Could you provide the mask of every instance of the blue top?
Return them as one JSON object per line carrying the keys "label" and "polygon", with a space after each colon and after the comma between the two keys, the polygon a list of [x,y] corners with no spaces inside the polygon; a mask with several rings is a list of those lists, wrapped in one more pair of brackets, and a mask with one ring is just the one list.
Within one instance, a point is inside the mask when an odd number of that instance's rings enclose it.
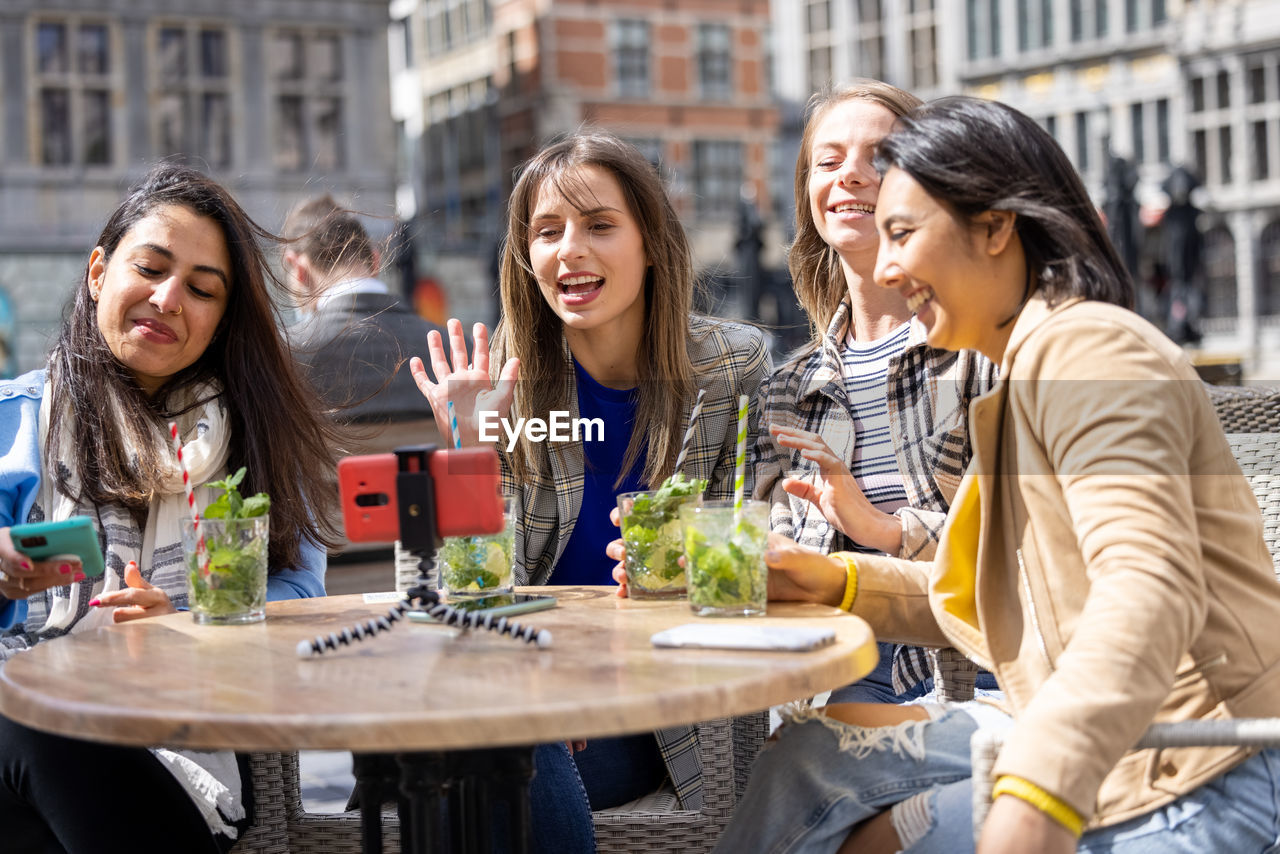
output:
{"label": "blue top", "polygon": [[610,520],[610,509],[616,506],[617,494],[646,489],[642,477],[644,454],[643,449],[634,466],[616,489],[614,484],[623,462],[635,421],[636,389],[619,390],[606,387],[596,382],[574,359],[579,416],[584,419],[599,419],[604,423],[603,440],[587,441],[589,434],[583,431],[583,448],[585,457],[584,488],[580,513],[562,553],[548,580],[551,585],[613,585],[612,569],[616,563],[605,554],[607,544],[620,536],[619,530]]}
{"label": "blue top", "polygon": [[[39,410],[45,382],[44,370],[37,370],[14,379],[0,381],[0,517],[0,528],[26,521],[36,498],[42,474],[39,441]],[[324,581],[327,557],[324,550],[304,538],[302,542],[300,568],[278,570],[268,577],[267,598],[272,600],[325,596]],[[7,629],[26,618],[27,601],[9,601],[0,596],[0,630]]]}

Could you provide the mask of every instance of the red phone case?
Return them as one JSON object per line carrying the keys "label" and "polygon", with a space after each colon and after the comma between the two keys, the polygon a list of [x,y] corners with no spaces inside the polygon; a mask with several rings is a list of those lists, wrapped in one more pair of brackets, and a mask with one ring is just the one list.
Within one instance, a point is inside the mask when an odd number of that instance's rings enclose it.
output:
{"label": "red phone case", "polygon": [[[504,525],[498,458],[493,448],[466,448],[436,451],[430,456],[428,466],[435,485],[437,531],[441,537],[499,533]],[[399,465],[395,453],[343,458],[337,464],[343,521],[348,539],[354,542],[392,542],[400,537],[396,481]]]}

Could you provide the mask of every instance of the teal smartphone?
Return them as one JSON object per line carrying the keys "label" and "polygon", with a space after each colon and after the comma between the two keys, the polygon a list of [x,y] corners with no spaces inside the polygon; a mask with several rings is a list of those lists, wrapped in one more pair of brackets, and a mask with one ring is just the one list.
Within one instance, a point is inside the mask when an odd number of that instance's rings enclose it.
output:
{"label": "teal smartphone", "polygon": [[13,525],[9,530],[14,549],[35,560],[42,561],[61,555],[76,555],[80,560],[86,577],[96,577],[103,574],[105,565],[97,534],[88,515],[71,516],[67,520]]}
{"label": "teal smartphone", "polygon": [[[455,598],[444,600],[446,604],[458,610],[498,616],[511,616],[556,607],[555,597],[526,594],[510,594],[476,598]],[[409,619],[418,622],[437,622],[423,610],[409,610],[408,615]]]}

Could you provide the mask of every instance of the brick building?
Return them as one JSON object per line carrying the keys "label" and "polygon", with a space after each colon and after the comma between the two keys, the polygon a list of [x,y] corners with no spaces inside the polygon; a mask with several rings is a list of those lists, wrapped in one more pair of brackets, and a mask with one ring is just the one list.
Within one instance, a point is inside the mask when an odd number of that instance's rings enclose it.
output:
{"label": "brick building", "polygon": [[[769,168],[777,117],[770,86],[767,0],[490,0],[398,0],[393,3],[393,105],[403,133],[402,164],[413,181],[401,187],[401,203],[417,216],[420,257],[444,282],[458,315],[483,317],[492,287],[490,259],[503,230],[503,210],[515,170],[550,139],[586,124],[601,126],[635,143],[663,170],[675,205],[691,234],[696,262],[704,269],[732,269],[739,200],[749,197],[762,212],[771,210]],[[780,238],[765,243],[777,249]]]}

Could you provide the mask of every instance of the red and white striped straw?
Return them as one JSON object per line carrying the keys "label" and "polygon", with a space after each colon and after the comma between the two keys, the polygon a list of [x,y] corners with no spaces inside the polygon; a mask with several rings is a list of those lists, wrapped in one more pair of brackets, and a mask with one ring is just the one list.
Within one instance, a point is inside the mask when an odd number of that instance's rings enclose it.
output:
{"label": "red and white striped straw", "polygon": [[199,560],[202,574],[208,575],[208,560],[203,532],[200,531],[200,518],[196,504],[193,487],[190,480],[184,457],[182,444],[180,440],[177,422],[170,422],[169,426],[172,439],[181,472],[189,508],[193,519],[193,532],[197,537],[196,553]]}

